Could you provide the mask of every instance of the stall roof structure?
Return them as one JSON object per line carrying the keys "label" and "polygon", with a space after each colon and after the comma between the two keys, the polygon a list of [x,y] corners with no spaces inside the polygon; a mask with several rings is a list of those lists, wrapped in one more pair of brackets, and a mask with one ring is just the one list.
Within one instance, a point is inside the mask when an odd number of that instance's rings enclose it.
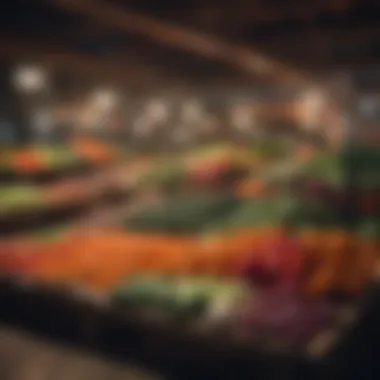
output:
{"label": "stall roof structure", "polygon": [[173,84],[179,85],[248,84],[306,82],[328,71],[356,69],[369,64],[375,64],[379,57],[380,36],[379,32],[380,2],[364,0],[243,0],[185,0],[181,1],[167,0],[155,2],[144,0],[16,0],[2,3],[0,14],[1,35],[0,46],[0,59],[34,59],[60,71],[71,70],[83,75],[136,85],[150,85],[165,86]]}

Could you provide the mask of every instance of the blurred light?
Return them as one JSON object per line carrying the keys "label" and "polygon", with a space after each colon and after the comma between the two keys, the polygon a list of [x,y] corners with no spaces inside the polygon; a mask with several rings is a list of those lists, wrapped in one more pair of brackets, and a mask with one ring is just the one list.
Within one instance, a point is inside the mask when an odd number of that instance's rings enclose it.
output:
{"label": "blurred light", "polygon": [[379,102],[377,98],[373,97],[366,97],[359,100],[359,112],[363,114],[368,117],[369,116],[374,116],[379,108]]}
{"label": "blurred light", "polygon": [[261,57],[256,57],[250,61],[250,66],[253,71],[256,72],[263,74],[268,74],[272,72],[273,71],[273,67],[270,62],[269,62],[265,59]]}
{"label": "blurred light", "polygon": [[141,117],[137,119],[133,125],[133,131],[136,136],[140,138],[149,136],[154,130],[155,129],[154,124],[152,124],[150,120],[143,116],[141,116]]}
{"label": "blurred light", "polygon": [[20,91],[27,93],[35,93],[43,89],[47,84],[47,77],[46,73],[42,68],[35,66],[21,66],[16,68],[13,74],[13,78],[12,78],[14,86]]}
{"label": "blurred light", "polygon": [[91,95],[91,101],[92,105],[96,107],[100,110],[107,112],[111,110],[116,107],[119,101],[119,96],[115,91],[107,89],[98,89],[100,90],[95,90]]}
{"label": "blurred light", "polygon": [[196,100],[188,100],[182,104],[182,119],[184,123],[192,123],[201,121],[201,120],[203,116],[203,108],[201,104]]}
{"label": "blurred light", "polygon": [[166,122],[169,118],[170,112],[170,104],[168,101],[160,99],[155,99],[148,102],[148,103],[145,111],[150,120],[151,120],[155,123],[162,123]]}
{"label": "blurred light", "polygon": [[202,123],[201,128],[203,133],[210,134],[215,133],[217,130],[217,120],[215,116],[205,116]]}
{"label": "blurred light", "polygon": [[40,132],[44,133],[51,129],[52,125],[52,123],[51,112],[47,109],[38,109],[33,112],[32,119],[34,128]]}
{"label": "blurred light", "polygon": [[233,127],[242,132],[246,132],[249,131],[255,127],[255,114],[254,110],[252,106],[245,106],[239,105],[232,108],[230,115],[230,120]]}
{"label": "blurred light", "polygon": [[185,126],[183,126],[176,128],[172,133],[172,137],[175,142],[178,143],[184,143],[189,142],[192,138],[191,134],[189,133],[189,129],[184,127]]}
{"label": "blurred light", "polygon": [[302,95],[301,100],[302,107],[301,110],[301,121],[303,124],[304,128],[308,130],[312,130],[318,127],[321,120],[322,113],[325,106],[326,102],[325,98],[322,93],[318,91],[313,90],[309,91]]}
{"label": "blurred light", "polygon": [[134,133],[137,137],[145,137],[151,134],[158,128],[168,121],[170,116],[170,109],[171,105],[168,101],[161,99],[154,99],[147,102],[143,108],[142,111],[135,121],[132,128]]}

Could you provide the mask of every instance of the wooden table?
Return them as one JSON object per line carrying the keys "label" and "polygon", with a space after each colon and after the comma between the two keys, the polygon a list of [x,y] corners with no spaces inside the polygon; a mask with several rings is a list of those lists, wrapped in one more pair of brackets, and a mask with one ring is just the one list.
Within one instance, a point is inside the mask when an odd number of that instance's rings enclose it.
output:
{"label": "wooden table", "polygon": [[28,334],[24,332],[0,326],[0,380],[7,380],[104,380],[154,380],[163,379],[163,377],[154,375],[132,365],[121,364],[85,353],[78,350],[52,343]]}

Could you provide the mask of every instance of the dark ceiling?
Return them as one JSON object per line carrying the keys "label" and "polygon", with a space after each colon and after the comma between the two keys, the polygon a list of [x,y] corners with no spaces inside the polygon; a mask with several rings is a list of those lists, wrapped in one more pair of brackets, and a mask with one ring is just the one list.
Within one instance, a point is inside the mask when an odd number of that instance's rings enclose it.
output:
{"label": "dark ceiling", "polygon": [[2,2],[0,13],[1,39],[9,44],[0,44],[3,50],[2,57],[7,56],[6,47],[15,40],[28,54],[28,48],[38,56],[39,49],[46,52],[55,49],[102,62],[118,62],[118,67],[144,69],[146,73],[142,75],[190,83],[246,83],[250,81],[259,81],[259,76],[247,75],[237,61],[228,60],[228,55],[234,56],[234,50],[216,58],[201,51],[182,49],[177,45],[155,40],[154,32],[149,36],[147,30],[140,34],[134,30],[128,31],[128,21],[121,25],[105,11],[110,8],[120,14],[132,11],[160,20],[164,23],[208,34],[230,42],[229,47],[238,44],[250,49],[257,49],[278,60],[307,71],[318,72],[360,67],[367,64],[374,65],[380,60],[380,2],[361,0],[356,1],[344,0],[327,1],[301,0],[204,0],[186,0],[178,1],[168,0],[157,2],[145,0],[77,0],[77,3],[95,3],[104,5],[104,19],[76,9],[75,0],[68,6],[61,0],[15,0]]}

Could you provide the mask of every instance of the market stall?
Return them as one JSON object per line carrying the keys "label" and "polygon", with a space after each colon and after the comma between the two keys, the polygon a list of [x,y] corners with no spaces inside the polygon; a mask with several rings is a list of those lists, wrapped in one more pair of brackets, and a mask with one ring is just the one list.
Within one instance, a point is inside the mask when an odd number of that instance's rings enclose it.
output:
{"label": "market stall", "polygon": [[[5,172],[17,174],[11,186],[4,179],[0,191],[0,319],[91,347],[172,368],[201,369],[212,367],[217,375],[226,372],[277,378],[284,371],[288,377],[331,374],[333,358],[344,350],[348,338],[363,327],[375,308],[379,246],[378,149],[354,136],[357,87],[346,79],[312,76],[259,54],[253,49],[152,19],[136,13],[122,12],[117,5],[60,2],[66,12],[84,15],[126,33],[137,34],[165,45],[213,59],[213,68],[222,63],[239,69],[253,91],[248,93],[241,87],[232,93],[211,82],[201,87],[170,83],[170,75],[152,75],[165,80],[154,88],[146,84],[137,91],[114,91],[83,91],[83,112],[74,131],[59,145],[30,144],[25,148],[5,148],[0,160]],[[55,52],[77,69],[125,85],[128,76],[121,65],[96,59],[87,65],[84,57]],[[62,172],[57,178],[36,185],[31,176],[44,171]],[[58,70],[61,61],[35,47],[34,55]],[[28,228],[12,229],[10,216],[23,220]],[[93,168],[71,177],[70,170],[84,164]],[[113,135],[106,143],[98,141],[101,135]],[[54,219],[43,217],[45,211],[54,211]],[[65,214],[64,210],[74,207],[81,212]],[[231,72],[220,69],[221,78]],[[36,215],[46,223],[37,223]]]}

